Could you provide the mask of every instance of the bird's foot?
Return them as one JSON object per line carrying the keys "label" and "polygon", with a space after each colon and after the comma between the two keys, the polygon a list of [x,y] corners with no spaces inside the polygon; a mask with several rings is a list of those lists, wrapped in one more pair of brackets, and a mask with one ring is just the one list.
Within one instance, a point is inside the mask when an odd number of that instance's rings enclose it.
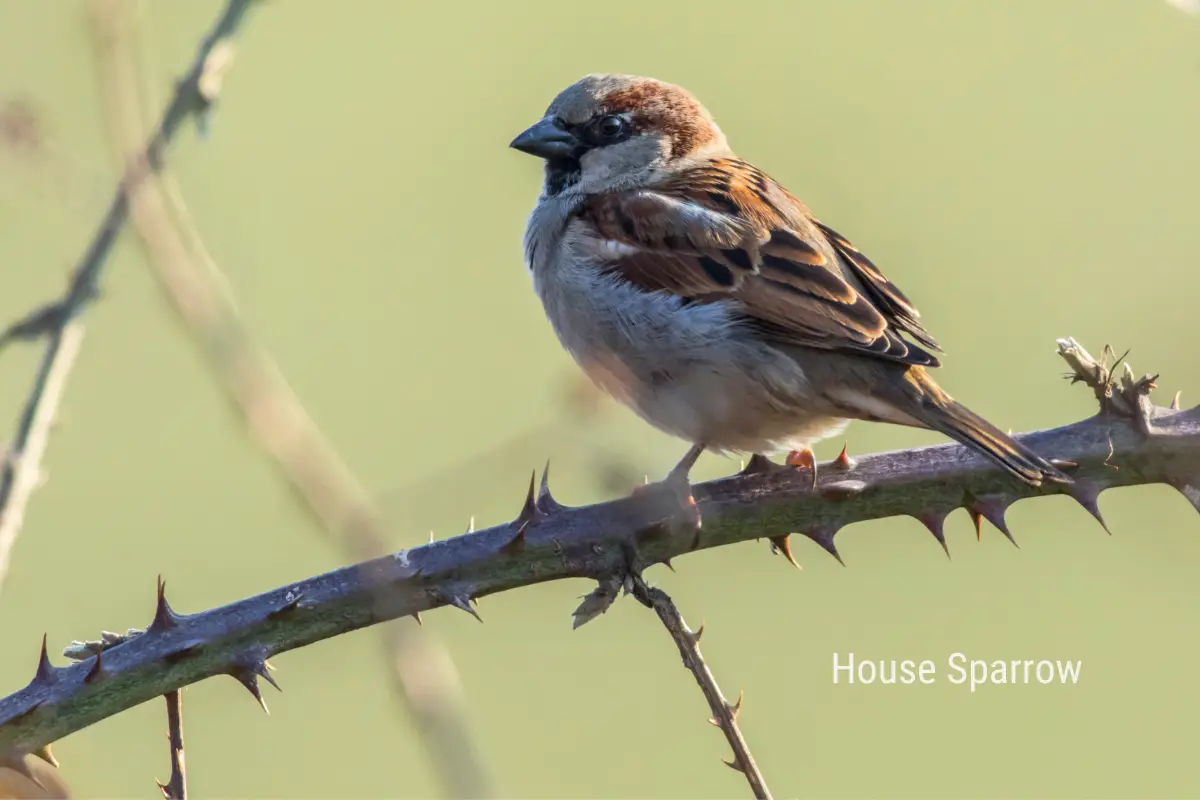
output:
{"label": "bird's foot", "polygon": [[633,490],[635,494],[644,494],[653,489],[665,492],[679,512],[669,515],[673,517],[681,515],[685,523],[698,531],[701,526],[701,514],[692,492],[689,476],[691,469],[704,449],[704,445],[694,445],[661,482],[637,487]]}
{"label": "bird's foot", "polygon": [[689,470],[676,466],[663,481],[663,485],[677,501],[687,523],[692,527],[699,529],[702,523],[700,511],[693,495],[689,477]]}
{"label": "bird's foot", "polygon": [[808,469],[810,473],[810,489],[815,491],[817,484],[818,471],[814,453],[809,447],[804,449],[790,452],[787,457],[785,462],[788,466],[793,467],[798,469],[803,468]]}

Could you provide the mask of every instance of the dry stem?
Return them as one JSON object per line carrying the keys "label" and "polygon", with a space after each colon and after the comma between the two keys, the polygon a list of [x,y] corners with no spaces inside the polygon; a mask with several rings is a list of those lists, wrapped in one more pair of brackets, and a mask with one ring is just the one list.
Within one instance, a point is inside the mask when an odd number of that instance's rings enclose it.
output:
{"label": "dry stem", "polygon": [[168,737],[170,745],[171,774],[167,784],[158,784],[166,800],[186,800],[187,796],[185,755],[182,728],[182,689],[165,693],[164,699],[166,703],[168,720]]}
{"label": "dry stem", "polygon": [[768,800],[771,796],[764,779],[737,724],[737,719],[742,707],[743,699],[740,695],[736,704],[730,704],[724,697],[714,676],[704,660],[698,645],[703,629],[691,631],[673,601],[665,591],[648,585],[638,576],[633,581],[633,593],[638,600],[656,612],[676,645],[686,667],[693,675],[713,713],[712,723],[722,731],[734,752],[734,760],[723,762],[744,774],[754,796],[760,800]]}
{"label": "dry stem", "polygon": [[8,572],[12,551],[22,526],[29,499],[43,479],[42,460],[53,424],[64,394],[68,378],[82,344],[85,329],[80,321],[71,321],[51,332],[46,356],[23,415],[13,447],[4,457],[4,462],[0,469],[0,588]]}

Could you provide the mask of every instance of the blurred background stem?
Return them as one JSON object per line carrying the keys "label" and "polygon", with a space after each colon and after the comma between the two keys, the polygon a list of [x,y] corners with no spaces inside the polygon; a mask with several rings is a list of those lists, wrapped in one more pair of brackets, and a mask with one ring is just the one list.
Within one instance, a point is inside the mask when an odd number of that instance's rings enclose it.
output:
{"label": "blurred background stem", "polygon": [[[364,561],[389,551],[384,524],[368,495],[315,424],[270,357],[251,338],[233,300],[229,286],[191,221],[181,190],[165,168],[129,194],[133,220],[163,294],[210,363],[253,438],[321,526],[354,561]],[[395,689],[417,725],[444,790],[452,797],[490,797],[491,785],[469,730],[461,689],[451,656],[433,637],[404,620],[385,624],[383,635]],[[143,110],[150,104],[144,96],[137,42],[137,3],[132,0],[93,0],[89,7],[97,35],[100,72],[111,135],[124,162],[137,163],[146,125]],[[235,55],[232,43],[222,41],[217,64],[210,58],[212,82],[200,85],[209,103],[215,102],[220,80]]]}

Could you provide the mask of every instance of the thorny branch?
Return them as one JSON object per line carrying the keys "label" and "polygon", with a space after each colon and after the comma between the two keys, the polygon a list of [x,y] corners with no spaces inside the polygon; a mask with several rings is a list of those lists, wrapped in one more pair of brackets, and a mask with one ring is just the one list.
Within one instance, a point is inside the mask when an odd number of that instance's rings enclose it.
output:
{"label": "thorny branch", "polygon": [[[588,506],[565,507],[552,498],[545,473],[538,491],[531,485],[523,510],[512,522],[409,549],[357,566],[340,569],[191,616],[175,614],[163,598],[148,630],[71,667],[54,667],[43,653],[31,684],[0,701],[0,752],[27,753],[153,697],[215,675],[233,673],[270,656],[387,620],[443,606],[471,610],[471,602],[491,594],[551,580],[590,577],[601,585],[584,603],[591,617],[602,613],[617,595],[604,587],[622,583],[626,575],[694,551],[766,537],[786,547],[790,533],[799,532],[836,556],[835,533],[852,522],[907,515],[920,520],[943,546],[942,523],[951,511],[962,506],[1006,531],[1004,510],[1019,499],[1067,493],[1099,520],[1098,494],[1106,488],[1157,483],[1173,485],[1200,511],[1200,407],[1178,412],[1151,406],[1149,433],[1130,418],[1107,412],[1060,428],[1026,434],[1019,438],[1069,471],[1075,482],[1031,487],[1016,481],[961,445],[949,444],[862,456],[843,466],[824,464],[815,492],[796,471],[754,458],[740,474],[693,487],[704,525],[698,531],[679,524],[679,505],[665,492],[651,490],[626,498]],[[388,603],[378,603],[379,592],[387,591]]]}
{"label": "thorny branch", "polygon": [[168,720],[168,735],[171,759],[171,773],[167,784],[158,784],[166,800],[186,800],[187,796],[185,756],[182,728],[182,689],[165,693],[164,698],[166,703]]}
{"label": "thorny branch", "polygon": [[632,578],[633,594],[639,601],[656,612],[678,648],[685,667],[692,672],[714,715],[709,721],[721,730],[733,750],[734,760],[723,762],[744,774],[755,797],[761,800],[768,800],[771,796],[764,779],[737,724],[737,719],[742,707],[742,695],[734,705],[726,700],[699,649],[703,626],[694,632],[689,628],[671,598],[665,591],[648,585],[639,576]]}
{"label": "thorny branch", "polygon": [[[163,293],[215,370],[248,431],[319,524],[357,560],[371,559],[388,551],[388,531],[368,495],[317,427],[270,357],[251,339],[221,271],[192,227],[181,195],[165,170],[130,193],[131,214]],[[384,628],[383,639],[397,692],[414,718],[443,785],[455,797],[487,797],[493,792],[465,719],[460,688],[450,657],[439,641],[397,622]],[[96,22],[107,33],[101,68],[110,108],[110,126],[123,154],[135,154],[141,135],[139,84],[132,51],[129,4],[109,1],[94,9]],[[256,676],[269,677],[262,663],[248,657],[235,674],[264,706]],[[222,69],[227,70],[233,59],[232,47],[223,50]],[[215,99],[219,85],[214,81],[208,84],[209,101]],[[387,604],[383,587],[377,602]]]}

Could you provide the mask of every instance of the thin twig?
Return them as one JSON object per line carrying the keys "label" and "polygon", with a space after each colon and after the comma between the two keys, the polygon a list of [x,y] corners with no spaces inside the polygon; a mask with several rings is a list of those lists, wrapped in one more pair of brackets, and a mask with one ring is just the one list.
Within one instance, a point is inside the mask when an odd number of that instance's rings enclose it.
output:
{"label": "thin twig", "polygon": [[186,771],[182,725],[182,689],[165,693],[164,698],[166,703],[168,720],[168,737],[170,745],[171,765],[171,776],[166,784],[158,783],[166,800],[187,800]]}
{"label": "thin twig", "polygon": [[[27,338],[26,332],[47,336],[47,345],[33,385],[20,417],[10,450],[13,456],[0,467],[0,518],[9,517],[0,540],[0,582],[4,576],[31,488],[17,491],[17,484],[24,481],[22,462],[40,462],[42,454],[31,449],[31,439],[36,433],[35,420],[45,418],[59,398],[52,403],[47,396],[51,374],[60,369],[69,371],[73,358],[64,359],[61,350],[72,345],[67,329],[98,294],[98,283],[112,247],[128,216],[127,193],[161,165],[166,148],[186,119],[206,110],[209,104],[197,89],[208,59],[217,43],[237,31],[252,0],[229,0],[221,15],[201,44],[189,70],[179,82],[174,96],[143,150],[144,157],[130,167],[118,187],[98,228],[75,270],[69,286],[63,297],[6,329],[5,339]],[[23,507],[14,514],[14,495]],[[41,326],[24,324],[32,320],[41,320]],[[43,436],[40,448],[46,447]]]}
{"label": "thin twig", "polygon": [[[324,531],[334,538],[355,561],[375,558],[389,551],[389,534],[369,496],[316,425],[267,352],[253,342],[232,298],[228,283],[192,225],[183,199],[165,167],[155,179],[142,183],[130,197],[133,219],[163,293],[211,364],[246,425],[247,432],[273,462]],[[397,623],[388,626],[383,635],[397,692],[414,719],[444,787],[454,797],[485,797],[493,792],[467,724],[456,671],[443,645],[423,632]],[[109,116],[114,137],[127,156],[140,139],[139,111],[141,102],[132,45],[132,28],[114,15],[108,22],[109,43],[102,66],[111,112]],[[381,607],[391,602],[382,587],[376,600]],[[126,4],[109,4],[117,12]],[[232,58],[231,48],[223,64]]]}
{"label": "thin twig", "polygon": [[[1097,516],[1096,499],[1102,489],[1167,482],[1200,511],[1200,407],[1178,413],[1156,408],[1152,432],[1146,436],[1132,419],[1099,415],[1070,425],[1017,437],[1034,450],[1056,458],[1075,480],[1073,484],[1029,487],[960,445],[949,444],[861,456],[852,468],[839,473],[830,462],[822,465],[816,492],[796,470],[751,463],[742,474],[692,487],[704,523],[699,538],[679,524],[675,493],[649,491],[615,501],[571,508],[559,505],[546,490],[528,498],[525,512],[509,523],[408,549],[365,564],[337,570],[191,616],[156,612],[156,625],[95,657],[62,669],[45,663],[28,686],[0,700],[0,753],[31,751],[161,694],[215,675],[232,673],[239,665],[389,620],[444,606],[468,609],[472,599],[551,580],[586,577],[603,582],[629,574],[632,548],[634,571],[699,550],[802,532],[827,549],[833,547],[833,533],[854,522],[906,515],[922,521],[941,542],[941,525],[949,511],[987,499],[990,518],[1003,522],[1002,508],[1021,499],[1066,493]],[[390,601],[381,607],[376,598],[386,590]]]}
{"label": "thin twig", "polygon": [[639,576],[632,579],[634,596],[642,603],[655,611],[678,648],[684,665],[693,675],[713,713],[712,723],[723,732],[734,753],[734,761],[724,761],[728,766],[743,773],[755,797],[761,800],[768,800],[771,796],[765,781],[737,724],[737,719],[742,707],[742,697],[734,704],[730,704],[725,698],[715,678],[700,652],[699,645],[703,627],[696,631],[690,629],[673,601],[665,591],[648,585]]}
{"label": "thin twig", "polygon": [[5,455],[0,480],[0,586],[2,586],[9,569],[12,551],[22,526],[30,496],[43,480],[42,461],[68,379],[82,344],[84,328],[81,322],[75,321],[53,333],[48,350],[49,359],[43,362],[44,375],[39,375],[32,401],[27,407],[14,447]]}

